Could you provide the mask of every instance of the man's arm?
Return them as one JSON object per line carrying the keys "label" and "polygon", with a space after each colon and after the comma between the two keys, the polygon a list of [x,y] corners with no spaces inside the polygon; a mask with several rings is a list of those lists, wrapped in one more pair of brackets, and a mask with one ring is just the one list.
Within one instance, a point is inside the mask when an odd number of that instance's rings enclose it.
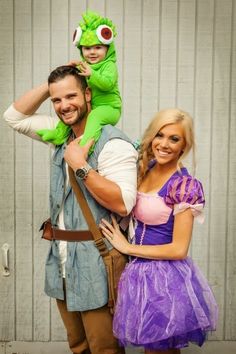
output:
{"label": "man's arm", "polygon": [[37,87],[34,88],[27,92],[17,100],[14,103],[14,108],[18,111],[26,115],[33,115],[44,101],[49,97],[48,83],[46,82]]}
{"label": "man's arm", "polygon": [[3,117],[10,127],[19,132],[32,138],[37,140],[42,141],[40,137],[36,133],[37,130],[44,129],[53,129],[56,125],[58,121],[58,118],[53,118],[47,115],[37,114],[35,112],[40,106],[49,96],[48,87],[48,83],[43,84],[34,88],[27,92],[13,103],[4,113]]}
{"label": "man's arm", "polygon": [[[125,141],[118,139],[113,139],[106,144],[99,156],[98,165],[98,173],[94,170],[90,170],[88,176],[84,182],[85,186],[96,200],[104,207],[122,216],[127,215],[132,209],[136,200],[137,176],[136,165],[137,157],[137,153],[131,144]],[[78,145],[79,139],[76,139],[67,146],[64,157],[66,161],[72,168],[75,171],[86,164],[87,153],[91,144],[89,143],[82,147]]]}
{"label": "man's arm", "polygon": [[120,187],[115,182],[111,181],[106,178],[102,176],[93,169],[89,174],[85,181],[86,188],[88,189],[91,194],[97,201],[100,204],[106,208],[122,216],[129,215],[125,205]]}

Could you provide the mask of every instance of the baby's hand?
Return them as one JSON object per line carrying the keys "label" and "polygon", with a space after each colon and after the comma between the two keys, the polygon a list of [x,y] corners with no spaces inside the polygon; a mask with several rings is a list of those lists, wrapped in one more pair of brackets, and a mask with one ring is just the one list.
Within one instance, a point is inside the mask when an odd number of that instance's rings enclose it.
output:
{"label": "baby's hand", "polygon": [[80,75],[82,76],[89,77],[91,75],[92,71],[88,63],[86,62],[82,62],[81,60],[78,64],[78,67],[80,71]]}
{"label": "baby's hand", "polygon": [[79,65],[80,61],[78,60],[73,60],[69,61],[66,65],[70,66],[74,66],[75,67]]}

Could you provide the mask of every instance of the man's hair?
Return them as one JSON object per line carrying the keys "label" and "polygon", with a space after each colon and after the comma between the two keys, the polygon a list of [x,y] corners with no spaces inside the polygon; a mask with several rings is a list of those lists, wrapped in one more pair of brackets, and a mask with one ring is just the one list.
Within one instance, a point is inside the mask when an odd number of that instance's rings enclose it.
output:
{"label": "man's hair", "polygon": [[76,67],[72,66],[64,65],[58,67],[50,73],[49,77],[48,78],[48,85],[55,83],[63,79],[68,76],[73,76],[76,80],[78,84],[82,91],[83,92],[85,92],[85,90],[87,87],[87,83],[85,77],[79,75],[79,71]]}

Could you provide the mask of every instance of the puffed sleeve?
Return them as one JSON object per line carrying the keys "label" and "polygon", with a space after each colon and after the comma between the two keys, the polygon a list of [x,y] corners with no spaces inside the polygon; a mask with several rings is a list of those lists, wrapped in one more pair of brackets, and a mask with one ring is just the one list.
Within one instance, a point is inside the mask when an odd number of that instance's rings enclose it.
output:
{"label": "puffed sleeve", "polygon": [[205,200],[203,188],[201,182],[195,178],[191,176],[180,176],[171,180],[167,188],[167,193],[164,199],[166,204],[170,207],[174,209],[174,215],[184,211],[188,208],[190,208],[194,217],[201,223],[204,221],[203,208],[205,204]]}

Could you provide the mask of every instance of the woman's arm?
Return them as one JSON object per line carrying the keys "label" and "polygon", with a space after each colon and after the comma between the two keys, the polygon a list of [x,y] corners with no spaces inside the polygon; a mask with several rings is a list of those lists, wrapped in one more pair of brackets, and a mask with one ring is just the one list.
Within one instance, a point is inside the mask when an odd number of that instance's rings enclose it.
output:
{"label": "woman's arm", "polygon": [[150,259],[165,260],[180,260],[186,258],[188,251],[191,239],[193,224],[193,216],[191,211],[192,210],[188,209],[183,212],[176,215],[174,220],[173,239],[172,243],[160,245],[138,245],[130,244],[119,230],[119,227],[114,217],[112,217],[113,225],[103,219],[100,225],[102,232],[112,245],[121,252],[130,256],[133,256]]}

